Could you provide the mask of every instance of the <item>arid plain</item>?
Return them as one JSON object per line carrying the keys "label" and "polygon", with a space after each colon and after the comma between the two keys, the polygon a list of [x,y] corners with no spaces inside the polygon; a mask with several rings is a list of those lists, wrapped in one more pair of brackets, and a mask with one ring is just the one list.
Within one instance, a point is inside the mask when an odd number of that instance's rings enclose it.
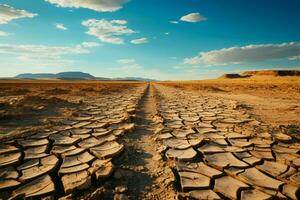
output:
{"label": "arid plain", "polygon": [[200,81],[165,81],[159,82],[109,81],[10,80],[0,80],[0,199],[22,199],[26,198],[43,199],[244,199],[299,199],[300,175],[300,77],[263,77],[257,78],[219,79]]}

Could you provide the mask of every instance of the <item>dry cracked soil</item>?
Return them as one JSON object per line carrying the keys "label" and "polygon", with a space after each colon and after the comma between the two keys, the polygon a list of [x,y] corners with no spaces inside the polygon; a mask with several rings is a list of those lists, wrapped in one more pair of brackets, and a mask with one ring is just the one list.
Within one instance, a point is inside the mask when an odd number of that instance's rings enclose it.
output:
{"label": "dry cracked soil", "polygon": [[4,85],[7,92],[0,99],[0,129],[1,133],[0,152],[0,199],[112,199],[116,200],[131,199],[238,199],[246,200],[259,199],[299,199],[300,175],[300,134],[298,125],[274,126],[267,120],[263,120],[249,110],[246,101],[241,102],[238,98],[224,98],[224,96],[176,87],[161,83],[117,83],[104,87],[91,84],[79,87],[71,84],[66,87],[66,82],[47,90],[43,87],[37,89],[32,86],[10,88],[9,84]]}

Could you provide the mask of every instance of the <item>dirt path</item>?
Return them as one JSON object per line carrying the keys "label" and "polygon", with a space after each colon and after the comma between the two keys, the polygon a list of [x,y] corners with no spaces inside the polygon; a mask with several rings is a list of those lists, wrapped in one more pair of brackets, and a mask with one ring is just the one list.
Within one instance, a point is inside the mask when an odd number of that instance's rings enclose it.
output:
{"label": "dirt path", "polygon": [[121,159],[123,163],[121,164],[122,169],[129,169],[127,174],[128,176],[125,183],[128,188],[128,195],[129,199],[175,199],[176,195],[172,185],[173,175],[171,169],[166,166],[161,159],[162,159],[157,151],[159,150],[160,146],[152,139],[154,126],[152,120],[153,117],[156,113],[156,105],[153,88],[150,84],[144,96],[141,100],[135,119],[136,129],[131,133],[127,134],[124,139],[127,150],[126,159]]}

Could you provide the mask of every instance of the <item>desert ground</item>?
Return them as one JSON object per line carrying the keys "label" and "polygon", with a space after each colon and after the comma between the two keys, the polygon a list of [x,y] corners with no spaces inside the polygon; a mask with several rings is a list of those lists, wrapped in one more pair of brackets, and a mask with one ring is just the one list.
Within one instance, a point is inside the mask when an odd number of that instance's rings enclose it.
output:
{"label": "desert ground", "polygon": [[259,78],[218,79],[202,81],[163,81],[159,82],[107,81],[65,81],[43,80],[0,80],[0,199],[157,199],[248,199],[299,199],[300,175],[300,77],[261,77]]}

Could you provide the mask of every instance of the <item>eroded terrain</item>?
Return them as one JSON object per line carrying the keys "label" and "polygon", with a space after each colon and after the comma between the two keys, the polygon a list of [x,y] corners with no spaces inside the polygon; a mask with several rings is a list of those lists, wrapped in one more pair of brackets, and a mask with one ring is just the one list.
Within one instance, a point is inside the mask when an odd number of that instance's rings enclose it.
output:
{"label": "eroded terrain", "polygon": [[[275,128],[266,121],[258,119],[236,100],[206,93],[167,86],[160,83],[140,84],[122,83],[123,90],[120,85],[107,87],[103,90],[94,88],[90,85],[78,91],[75,85],[73,89],[67,88],[57,96],[57,90],[54,96],[65,102],[61,106],[64,112],[57,108],[57,112],[50,115],[43,121],[36,121],[37,125],[12,123],[1,121],[1,130],[10,132],[2,136],[0,148],[0,184],[1,198],[21,199],[25,198],[64,199],[275,199],[299,199],[300,175],[300,145],[298,128],[289,129]],[[29,126],[36,127],[25,132]],[[37,115],[46,116],[37,110]],[[44,92],[41,88],[36,96]],[[4,108],[1,112],[8,112]],[[22,115],[21,120],[27,117]]]}
{"label": "eroded terrain", "polygon": [[169,165],[173,167],[175,176],[178,180],[179,196],[183,198],[210,199],[268,199],[275,198],[284,199],[288,198],[296,199],[299,194],[299,165],[300,158],[298,153],[300,149],[299,136],[278,131],[270,132],[268,125],[256,120],[244,111],[238,109],[238,102],[207,95],[199,95],[199,93],[186,91],[159,85],[156,86],[158,102],[158,115],[153,119],[157,122],[156,132],[156,138],[162,145],[163,149],[162,153]]}

